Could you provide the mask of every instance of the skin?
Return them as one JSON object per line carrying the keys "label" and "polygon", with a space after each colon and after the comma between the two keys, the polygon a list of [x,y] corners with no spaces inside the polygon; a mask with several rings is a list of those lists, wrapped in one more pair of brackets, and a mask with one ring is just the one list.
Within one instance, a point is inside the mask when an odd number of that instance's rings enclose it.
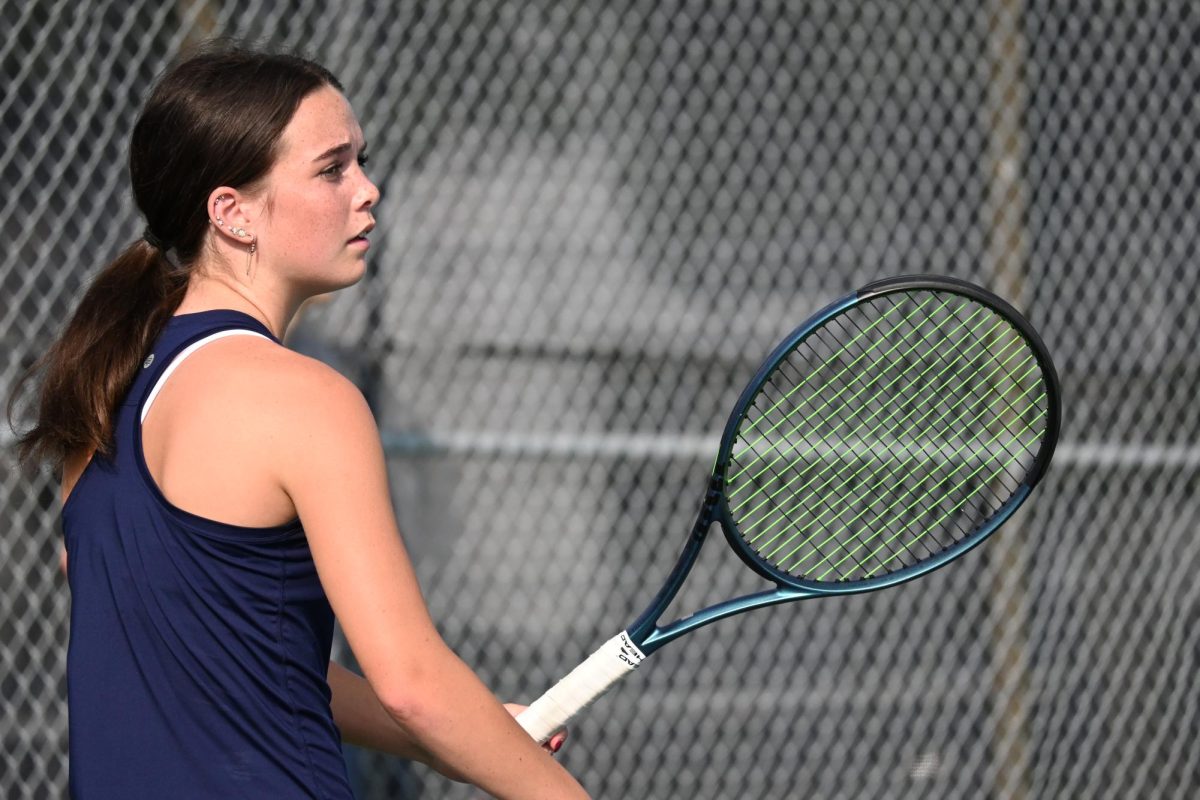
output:
{"label": "skin", "polygon": [[[301,518],[321,581],[365,678],[332,663],[329,672],[334,718],[347,741],[427,762],[451,778],[467,781],[500,798],[586,798],[580,785],[521,729],[512,718],[521,706],[504,707],[442,640],[429,615],[395,521],[377,426],[359,390],[328,366],[256,337],[230,337],[205,346],[186,360],[165,384],[143,426],[144,457],[158,486],[173,504],[199,515],[242,526],[273,526]],[[363,133],[345,97],[328,86],[305,97],[283,135],[276,164],[256,187],[214,187],[207,200],[210,229],[178,314],[236,308],[260,320],[280,339],[306,299],[353,284],[364,274],[368,243],[358,236],[374,226],[372,211],[380,195],[362,169]],[[64,471],[64,500],[88,461],[83,456],[69,460]]]}

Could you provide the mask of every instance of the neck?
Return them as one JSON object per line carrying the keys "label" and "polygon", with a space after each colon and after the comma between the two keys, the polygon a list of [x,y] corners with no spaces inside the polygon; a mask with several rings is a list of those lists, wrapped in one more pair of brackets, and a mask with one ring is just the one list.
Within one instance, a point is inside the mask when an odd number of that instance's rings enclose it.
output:
{"label": "neck", "polygon": [[267,291],[239,283],[221,271],[193,270],[185,295],[176,312],[181,314],[220,309],[240,310],[259,320],[278,338],[282,340],[302,301],[295,301],[285,297],[281,294]]}

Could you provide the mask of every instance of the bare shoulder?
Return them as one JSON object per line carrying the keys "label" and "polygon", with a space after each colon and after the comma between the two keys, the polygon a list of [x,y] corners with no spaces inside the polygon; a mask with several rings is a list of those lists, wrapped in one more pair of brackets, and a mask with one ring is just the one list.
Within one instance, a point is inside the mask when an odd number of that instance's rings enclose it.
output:
{"label": "bare shoulder", "polygon": [[298,515],[302,499],[328,496],[334,469],[349,477],[359,463],[382,470],[382,448],[373,417],[359,389],[329,366],[260,337],[232,336],[207,343],[181,363],[165,383],[142,425],[142,446],[147,465],[165,495],[178,505],[200,515],[248,526],[279,524]]}
{"label": "bare shoulder", "polygon": [[259,337],[237,336],[212,343],[195,354],[189,382],[202,386],[214,405],[238,410],[236,415],[257,429],[294,428],[294,433],[344,420],[361,422],[365,419],[374,424],[364,398],[356,386],[344,376],[324,363]]}
{"label": "bare shoulder", "polygon": [[321,512],[314,507],[334,508],[348,501],[363,487],[374,487],[372,495],[381,504],[387,495],[384,455],[376,423],[363,395],[354,384],[328,365],[270,342],[252,337],[232,337],[215,343],[190,378],[194,381],[208,381],[205,415],[210,415],[206,427],[223,429],[236,446],[262,473],[271,476],[291,499],[307,528],[320,529]]}

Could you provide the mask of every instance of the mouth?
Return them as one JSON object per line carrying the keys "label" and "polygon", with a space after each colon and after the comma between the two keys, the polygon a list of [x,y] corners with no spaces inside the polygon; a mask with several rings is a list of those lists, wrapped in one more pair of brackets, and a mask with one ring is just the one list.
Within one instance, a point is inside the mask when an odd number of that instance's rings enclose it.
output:
{"label": "mouth", "polygon": [[372,220],[366,227],[355,236],[348,240],[348,244],[356,244],[369,245],[368,235],[375,227],[376,223]]}

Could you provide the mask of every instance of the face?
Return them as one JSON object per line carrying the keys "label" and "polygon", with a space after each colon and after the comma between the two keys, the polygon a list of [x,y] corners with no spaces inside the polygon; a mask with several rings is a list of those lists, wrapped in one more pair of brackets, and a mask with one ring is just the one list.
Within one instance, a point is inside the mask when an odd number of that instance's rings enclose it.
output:
{"label": "face", "polygon": [[363,133],[346,97],[331,87],[325,87],[304,98],[280,139],[278,159],[266,177],[261,194],[261,219],[254,225],[258,240],[259,268],[265,267],[306,294],[320,293],[353,284],[363,275],[369,242],[365,235],[375,224],[370,210],[379,200],[379,191],[362,170],[366,160]]}

